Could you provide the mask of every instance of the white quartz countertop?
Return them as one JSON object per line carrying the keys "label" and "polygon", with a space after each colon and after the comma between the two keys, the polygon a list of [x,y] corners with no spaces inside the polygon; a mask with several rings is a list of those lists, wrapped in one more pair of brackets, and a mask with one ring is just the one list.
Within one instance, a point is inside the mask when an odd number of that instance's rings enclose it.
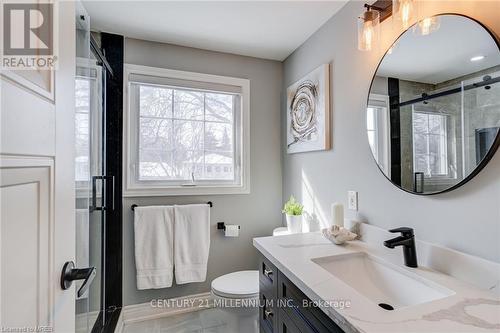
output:
{"label": "white quartz countertop", "polygon": [[[389,249],[369,243],[356,241],[340,246],[331,244],[319,232],[255,238],[253,242],[255,247],[312,300],[320,304],[330,304],[320,308],[347,333],[375,332],[500,332],[500,299],[491,292],[483,290],[452,277],[432,270],[425,267],[409,268],[401,264],[403,256],[401,247]],[[311,260],[315,258],[344,254],[351,252],[365,252],[389,262],[453,291],[453,295],[433,301],[388,311],[381,308],[376,304]]]}

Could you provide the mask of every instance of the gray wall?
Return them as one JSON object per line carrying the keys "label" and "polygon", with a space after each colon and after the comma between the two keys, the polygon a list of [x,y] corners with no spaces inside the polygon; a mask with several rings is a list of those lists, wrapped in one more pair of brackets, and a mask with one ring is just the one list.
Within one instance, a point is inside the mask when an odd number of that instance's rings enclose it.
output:
{"label": "gray wall", "polygon": [[[480,174],[467,184],[453,192],[427,197],[411,195],[393,186],[378,169],[372,157],[367,140],[365,114],[366,100],[371,80],[381,56],[380,52],[361,52],[357,50],[356,18],[363,10],[363,2],[351,1],[290,56],[284,62],[283,89],[323,63],[331,63],[331,87],[333,136],[333,149],[329,151],[286,155],[286,145],[282,144],[283,164],[283,199],[292,194],[306,202],[306,209],[313,210],[325,222],[330,220],[330,203],[338,201],[347,205],[347,190],[359,190],[359,212],[347,212],[347,217],[356,217],[386,229],[399,226],[415,227],[417,238],[440,244],[500,263],[500,153],[498,153]],[[453,2],[430,4],[436,8],[471,15],[480,20],[500,34],[500,23],[498,19],[499,2],[483,2],[479,5],[472,2],[462,2],[453,7]],[[286,105],[282,96],[282,142],[286,142]],[[381,31],[389,35],[390,24]],[[386,40],[383,47],[389,47],[390,43]],[[391,38],[398,35],[396,30]]]}
{"label": "gray wall", "polygon": [[[146,302],[158,298],[169,298],[209,291],[211,279],[236,270],[257,269],[257,253],[252,244],[252,237],[271,235],[273,229],[281,225],[282,178],[281,171],[280,138],[280,95],[282,84],[282,66],[280,62],[258,59],[152,42],[129,39],[125,39],[125,62],[135,64],[250,79],[251,157],[251,194],[245,195],[133,198],[124,198],[123,269],[123,305]],[[215,204],[211,211],[211,244],[209,257],[207,281],[203,283],[196,283],[156,290],[138,291],[136,287],[133,232],[133,216],[129,206],[134,203],[141,205],[201,203],[210,200]],[[217,221],[241,225],[240,238],[224,238],[216,228]]]}

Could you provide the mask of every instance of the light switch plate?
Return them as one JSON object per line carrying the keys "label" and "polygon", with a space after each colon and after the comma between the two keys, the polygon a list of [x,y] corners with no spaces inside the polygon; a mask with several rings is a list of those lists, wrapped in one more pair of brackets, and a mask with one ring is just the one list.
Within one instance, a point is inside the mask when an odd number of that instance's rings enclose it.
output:
{"label": "light switch plate", "polygon": [[358,192],[356,191],[348,191],[348,209],[357,211],[358,209]]}

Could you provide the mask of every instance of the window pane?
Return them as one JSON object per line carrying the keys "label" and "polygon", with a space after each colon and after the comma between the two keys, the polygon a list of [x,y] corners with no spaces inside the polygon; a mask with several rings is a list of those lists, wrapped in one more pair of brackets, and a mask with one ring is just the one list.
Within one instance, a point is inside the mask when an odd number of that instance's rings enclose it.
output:
{"label": "window pane", "polygon": [[236,175],[235,166],[234,125],[235,113],[234,104],[241,96],[222,93],[212,93],[171,88],[139,86],[140,99],[139,122],[139,157],[138,180],[174,181],[181,184],[190,182],[194,173],[194,181],[205,180],[234,180]]}
{"label": "window pane", "polygon": [[428,131],[428,118],[427,114],[423,113],[418,113],[414,112],[413,115],[413,129],[415,133],[427,133]]}
{"label": "window pane", "polygon": [[441,158],[443,156],[432,154],[429,157],[429,161],[431,173],[433,175],[440,175],[445,174],[445,173],[442,167]]}
{"label": "window pane", "polygon": [[439,134],[444,135],[446,130],[445,127],[445,116],[441,115],[429,115],[429,132],[433,134]]}
{"label": "window pane", "polygon": [[205,126],[205,150],[214,151],[228,151],[232,152],[233,148],[233,138],[232,127],[230,124],[218,123],[211,123],[207,122]]}
{"label": "window pane", "polygon": [[373,131],[374,129],[375,131],[375,108],[371,107],[370,106],[367,110],[367,130]]}
{"label": "window pane", "polygon": [[215,179],[234,180],[234,172],[233,157],[231,153],[216,153],[210,152],[205,155],[205,173],[206,179]]}
{"label": "window pane", "polygon": [[90,164],[89,166],[90,142],[89,116],[90,98],[90,81],[87,79],[76,79],[75,84],[75,133],[75,181],[88,181],[90,177]]}
{"label": "window pane", "polygon": [[89,112],[90,96],[90,83],[88,79],[76,79],[75,84],[75,105],[76,109],[75,110],[77,113],[82,112],[87,113]]}
{"label": "window pane", "polygon": [[205,95],[206,111],[205,119],[211,121],[217,121],[229,123],[233,122],[233,95],[208,93]]}
{"label": "window pane", "polygon": [[174,120],[174,149],[179,151],[184,150],[203,150],[203,122],[195,121]]}
{"label": "window pane", "polygon": [[199,120],[203,120],[204,108],[204,94],[200,92],[183,90],[174,90],[174,118],[181,119]]}
{"label": "window pane", "polygon": [[174,162],[173,164],[174,168],[174,172],[173,179],[192,181],[192,174],[194,174],[195,180],[199,180],[203,178],[203,160],[204,156],[203,151],[199,150],[194,151],[182,150],[176,150],[174,153]]}
{"label": "window pane", "polygon": [[170,118],[172,117],[172,90],[167,88],[148,86],[140,86],[140,115],[143,116]]}
{"label": "window pane", "polygon": [[429,150],[430,154],[436,155],[440,155],[443,153],[442,148],[442,142],[443,137],[439,135],[429,135]]}
{"label": "window pane", "polygon": [[427,154],[427,136],[423,134],[414,134],[414,136],[413,141],[415,154],[418,155]]}
{"label": "window pane", "polygon": [[371,149],[376,161],[377,160],[378,161],[378,148],[375,144],[375,133],[373,130],[369,130],[368,132],[367,130],[369,144],[371,148]]}
{"label": "window pane", "polygon": [[427,176],[428,174],[428,168],[427,170],[428,162],[428,155],[416,155],[414,158],[414,163],[415,167],[414,168],[414,172],[424,172]]}
{"label": "window pane", "polygon": [[173,150],[172,135],[172,120],[167,119],[147,118],[140,118],[140,148],[143,149],[169,150]]}
{"label": "window pane", "polygon": [[172,163],[172,151],[145,150],[141,150],[139,153],[140,157],[139,170],[139,180],[146,180],[170,179],[172,174],[174,173]]}
{"label": "window pane", "polygon": [[75,181],[85,181],[89,179],[90,175],[90,171],[89,158],[90,154],[89,129],[89,114],[80,113],[76,113],[75,116]]}
{"label": "window pane", "polygon": [[430,160],[430,169],[433,174],[446,174],[446,166],[447,164],[445,152],[446,152],[444,142],[444,137],[440,135],[430,135],[429,138]]}
{"label": "window pane", "polygon": [[428,176],[445,176],[448,174],[447,159],[447,148],[446,115],[440,114],[433,114],[421,112],[413,112],[413,142],[415,155],[414,158],[414,172],[423,172]]}

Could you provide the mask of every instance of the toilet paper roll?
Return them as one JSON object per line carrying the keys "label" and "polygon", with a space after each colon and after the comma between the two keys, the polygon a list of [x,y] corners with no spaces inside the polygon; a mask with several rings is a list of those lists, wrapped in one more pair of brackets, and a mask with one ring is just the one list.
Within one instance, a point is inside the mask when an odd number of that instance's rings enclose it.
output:
{"label": "toilet paper roll", "polygon": [[228,237],[238,237],[239,235],[239,225],[235,225],[227,224],[225,226],[225,236]]}

